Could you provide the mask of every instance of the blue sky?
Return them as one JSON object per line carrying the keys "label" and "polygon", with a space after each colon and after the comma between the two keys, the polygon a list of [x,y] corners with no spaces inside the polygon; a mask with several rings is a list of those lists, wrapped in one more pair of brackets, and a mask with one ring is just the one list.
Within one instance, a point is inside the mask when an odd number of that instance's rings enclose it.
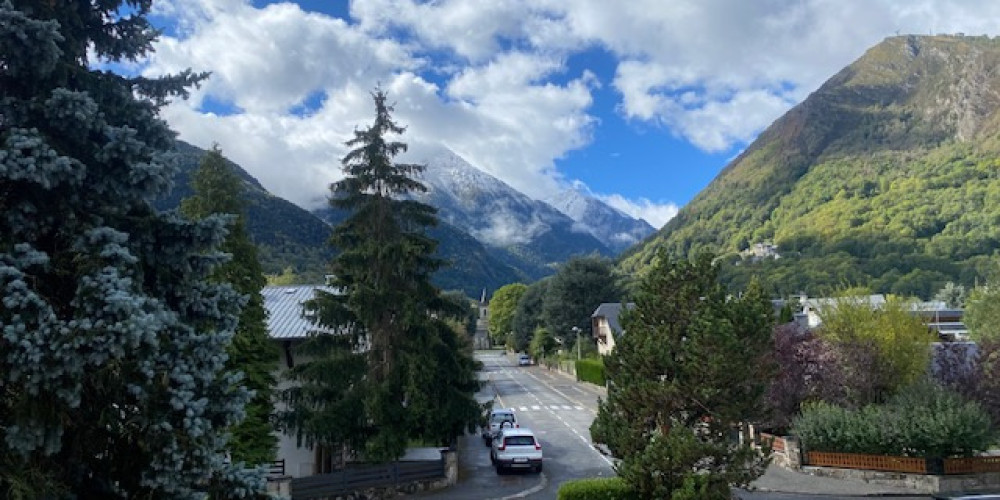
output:
{"label": "blue sky", "polygon": [[379,83],[396,103],[396,119],[409,128],[403,139],[411,145],[411,159],[419,161],[422,152],[446,146],[476,166],[539,200],[571,187],[585,190],[615,207],[659,227],[707,185],[721,169],[773,121],[874,44],[893,34],[967,33],[997,35],[1000,2],[963,0],[608,0],[354,0],[304,0],[292,3],[257,0],[164,0],[155,4],[155,22],[165,30],[153,53],[138,69],[151,76],[189,68],[214,74],[189,100],[170,104],[162,113],[184,140],[206,148],[214,142],[272,192],[309,209],[324,202],[327,185],[340,177],[338,160],[353,129],[372,120],[371,89]]}

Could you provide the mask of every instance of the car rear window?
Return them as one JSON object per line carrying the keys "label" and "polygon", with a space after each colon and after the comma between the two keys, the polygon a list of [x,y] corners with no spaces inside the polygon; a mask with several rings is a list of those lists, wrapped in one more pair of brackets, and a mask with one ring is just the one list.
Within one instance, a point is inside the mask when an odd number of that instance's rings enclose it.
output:
{"label": "car rear window", "polygon": [[492,422],[494,423],[509,422],[515,422],[514,414],[494,414]]}
{"label": "car rear window", "polygon": [[533,446],[535,443],[533,436],[507,436],[504,441],[505,445],[512,446]]}

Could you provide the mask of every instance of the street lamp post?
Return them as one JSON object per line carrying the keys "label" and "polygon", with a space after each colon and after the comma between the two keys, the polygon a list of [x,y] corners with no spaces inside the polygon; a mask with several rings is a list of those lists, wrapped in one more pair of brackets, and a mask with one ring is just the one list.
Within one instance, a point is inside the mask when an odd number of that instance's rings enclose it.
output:
{"label": "street lamp post", "polygon": [[580,337],[581,329],[575,326],[570,329],[575,333],[576,337],[576,344],[577,348],[578,360],[581,359],[581,354]]}

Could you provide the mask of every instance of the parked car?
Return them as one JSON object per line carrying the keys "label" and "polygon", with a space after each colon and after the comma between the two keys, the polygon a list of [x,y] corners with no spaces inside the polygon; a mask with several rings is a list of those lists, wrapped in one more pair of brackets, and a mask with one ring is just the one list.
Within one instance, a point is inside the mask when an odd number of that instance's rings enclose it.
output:
{"label": "parked car", "polygon": [[490,413],[487,423],[482,429],[481,435],[486,446],[489,446],[496,435],[503,427],[511,428],[515,428],[519,427],[515,413],[512,409],[493,409]]}
{"label": "parked car", "polygon": [[969,493],[967,494],[945,494],[939,495],[932,497],[936,500],[1000,500],[1000,493]]}
{"label": "parked car", "polygon": [[501,430],[493,440],[491,448],[491,461],[494,465],[498,474],[502,474],[504,470],[517,468],[530,469],[540,473],[543,468],[543,457],[542,446],[530,429],[505,427]]}
{"label": "parked car", "polygon": [[530,355],[526,354],[520,354],[518,357],[518,365],[521,366],[530,366],[532,363],[532,359]]}

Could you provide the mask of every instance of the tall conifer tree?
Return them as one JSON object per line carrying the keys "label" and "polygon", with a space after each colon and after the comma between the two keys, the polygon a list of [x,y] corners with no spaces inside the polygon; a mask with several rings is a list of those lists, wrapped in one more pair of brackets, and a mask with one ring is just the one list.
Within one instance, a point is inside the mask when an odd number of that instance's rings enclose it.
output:
{"label": "tall conifer tree", "polygon": [[0,243],[0,495],[16,498],[226,498],[249,495],[262,488],[262,478],[225,463],[226,433],[249,397],[225,371],[226,351],[239,313],[240,297],[230,288],[206,279],[222,258],[217,249],[223,238],[225,221],[214,217],[193,223],[174,213],[158,213],[149,201],[165,193],[175,170],[165,161],[175,136],[157,116],[159,107],[172,97],[186,97],[188,88],[205,77],[190,72],[159,78],[131,78],[91,68],[92,55],[115,62],[140,60],[150,49],[157,32],[147,22],[151,0],[60,1],[0,0]]}
{"label": "tall conifer tree", "polygon": [[466,430],[472,430],[479,417],[479,408],[472,395],[478,386],[471,352],[447,325],[443,317],[465,317],[466,310],[444,299],[430,281],[431,274],[443,264],[434,255],[438,243],[427,236],[426,229],[437,222],[434,208],[406,197],[427,189],[413,177],[423,171],[423,166],[393,162],[393,158],[406,150],[406,144],[391,139],[405,131],[391,119],[392,107],[386,103],[386,94],[378,88],[373,94],[376,110],[375,122],[346,143],[351,149],[341,161],[346,178],[331,185],[331,206],[351,213],[334,231],[330,242],[340,252],[331,264],[336,293],[319,292],[312,304],[319,329],[301,348],[310,360],[295,367],[290,373],[295,386],[283,394],[290,409],[282,415],[283,425],[320,450],[318,460],[321,471],[335,461],[338,447],[344,446],[372,461],[394,460],[403,454],[410,439],[449,441]]}
{"label": "tall conifer tree", "polygon": [[742,422],[752,422],[764,414],[763,396],[771,374],[766,355],[771,345],[772,307],[757,284],[752,284],[740,298],[728,297],[717,281],[717,272],[708,255],[693,262],[673,261],[662,251],[658,262],[640,285],[634,310],[622,312],[622,328],[625,333],[605,361],[606,373],[611,385],[608,400],[602,403],[590,431],[595,441],[607,444],[615,456],[623,457],[617,472],[635,488],[640,498],[686,498],[729,499],[731,486],[746,484],[763,473],[765,458],[748,446],[733,443],[729,435]]}
{"label": "tall conifer tree", "polygon": [[278,351],[267,331],[267,314],[260,291],[267,283],[253,243],[246,231],[244,191],[243,181],[226,161],[217,145],[206,153],[192,179],[193,196],[182,201],[181,210],[185,216],[199,220],[214,214],[228,214],[234,217],[221,250],[231,255],[231,259],[211,273],[214,282],[231,284],[247,301],[241,312],[233,341],[229,349],[228,369],[243,373],[242,385],[255,393],[246,408],[246,418],[233,428],[229,445],[233,461],[256,465],[274,460],[277,440],[271,420],[274,407],[272,399],[275,382],[273,374],[278,362]]}

